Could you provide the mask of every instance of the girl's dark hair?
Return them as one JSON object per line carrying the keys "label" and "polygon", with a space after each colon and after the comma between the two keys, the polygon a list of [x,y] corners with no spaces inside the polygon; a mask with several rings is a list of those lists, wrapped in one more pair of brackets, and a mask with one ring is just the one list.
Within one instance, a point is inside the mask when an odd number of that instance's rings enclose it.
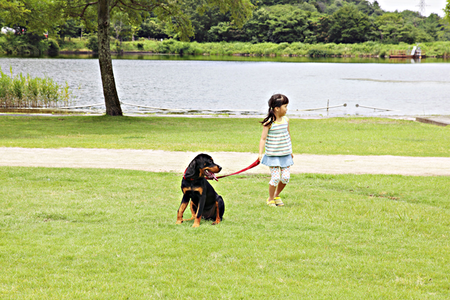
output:
{"label": "girl's dark hair", "polygon": [[272,124],[276,119],[275,112],[274,114],[274,109],[277,107],[281,107],[281,106],[289,103],[289,99],[284,95],[280,94],[275,94],[273,95],[272,95],[268,102],[269,107],[267,116],[265,118],[261,123],[265,126],[271,126]]}

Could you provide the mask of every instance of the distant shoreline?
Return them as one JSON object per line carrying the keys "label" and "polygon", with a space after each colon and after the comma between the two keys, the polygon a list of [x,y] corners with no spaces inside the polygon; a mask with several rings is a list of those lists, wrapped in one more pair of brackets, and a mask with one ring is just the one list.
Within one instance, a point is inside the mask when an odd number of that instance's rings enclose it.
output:
{"label": "distant shoreline", "polygon": [[[422,51],[422,57],[433,58],[450,58],[450,41],[435,42],[415,44],[408,44],[404,43],[396,44],[385,44],[374,42],[368,42],[356,44],[337,44],[333,43],[321,44],[309,44],[297,42],[289,43],[260,43],[254,44],[246,42],[222,42],[210,43],[184,42],[171,39],[160,41],[145,39],[124,42],[119,46],[111,44],[111,54],[116,55],[183,55],[206,56],[218,56],[265,57],[301,57],[324,58],[389,58],[390,56],[411,53],[412,48],[418,45]],[[87,49],[83,41],[68,41],[61,45],[60,54],[76,55],[77,54],[92,55],[95,53]]]}
{"label": "distant shoreline", "polygon": [[[214,54],[204,53],[200,56],[228,56],[251,57],[285,57],[326,58],[369,58],[378,59],[382,58],[387,59],[412,59],[409,57],[390,57],[389,55],[382,57],[379,55],[364,54],[356,55],[348,54],[346,55],[332,54],[324,56],[314,56],[295,54],[285,54],[279,55],[273,54],[269,55],[250,53],[234,53],[230,55]],[[149,51],[122,51],[124,52],[111,51],[112,55],[142,55],[169,56],[183,56],[183,54],[175,53],[160,53]],[[60,55],[91,55],[95,57],[96,53],[92,51],[60,51]],[[450,55],[437,56],[437,55],[432,56],[426,55],[421,59],[430,58],[435,58],[450,59]],[[184,54],[187,56],[194,56],[189,54]]]}

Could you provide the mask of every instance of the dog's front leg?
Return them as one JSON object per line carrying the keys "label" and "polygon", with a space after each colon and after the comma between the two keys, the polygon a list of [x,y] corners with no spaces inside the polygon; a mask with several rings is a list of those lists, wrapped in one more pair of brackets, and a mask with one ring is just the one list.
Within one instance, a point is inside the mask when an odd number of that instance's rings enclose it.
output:
{"label": "dog's front leg", "polygon": [[194,222],[193,226],[191,227],[199,227],[202,215],[206,200],[206,189],[204,188],[199,188],[198,192],[200,193],[200,198],[198,207]]}
{"label": "dog's front leg", "polygon": [[181,224],[183,221],[183,216],[184,212],[186,209],[189,203],[190,199],[190,197],[185,194],[187,193],[184,193],[180,206],[177,212],[177,219],[176,224]]}
{"label": "dog's front leg", "polygon": [[195,209],[194,211],[193,205],[194,205],[192,201],[190,203],[191,216],[192,214],[191,218],[187,219],[183,219],[183,221],[190,221],[194,219],[196,214]]}

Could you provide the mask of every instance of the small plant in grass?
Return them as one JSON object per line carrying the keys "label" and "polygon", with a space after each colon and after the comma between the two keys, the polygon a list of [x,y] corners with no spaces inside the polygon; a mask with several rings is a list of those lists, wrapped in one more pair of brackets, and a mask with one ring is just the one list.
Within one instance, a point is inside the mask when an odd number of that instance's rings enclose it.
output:
{"label": "small plant in grass", "polygon": [[14,77],[12,71],[12,67],[10,67],[10,75],[6,74],[0,69],[0,108],[51,108],[69,105],[71,98],[71,93],[67,81],[65,86],[61,86],[52,79],[47,77],[43,78],[32,78],[28,73],[26,77],[21,73]]}

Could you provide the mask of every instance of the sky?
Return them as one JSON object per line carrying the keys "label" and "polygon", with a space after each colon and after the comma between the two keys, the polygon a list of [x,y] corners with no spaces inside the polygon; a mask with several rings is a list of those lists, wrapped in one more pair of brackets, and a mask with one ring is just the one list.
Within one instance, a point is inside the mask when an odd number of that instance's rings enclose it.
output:
{"label": "sky", "polygon": [[[377,0],[381,8],[386,11],[393,11],[397,10],[400,12],[404,10],[420,11],[419,5],[422,0]],[[435,13],[442,17],[444,16],[443,10],[448,0],[424,0],[426,5],[425,10],[425,16],[429,16],[431,13]],[[374,0],[369,1],[373,4]]]}

